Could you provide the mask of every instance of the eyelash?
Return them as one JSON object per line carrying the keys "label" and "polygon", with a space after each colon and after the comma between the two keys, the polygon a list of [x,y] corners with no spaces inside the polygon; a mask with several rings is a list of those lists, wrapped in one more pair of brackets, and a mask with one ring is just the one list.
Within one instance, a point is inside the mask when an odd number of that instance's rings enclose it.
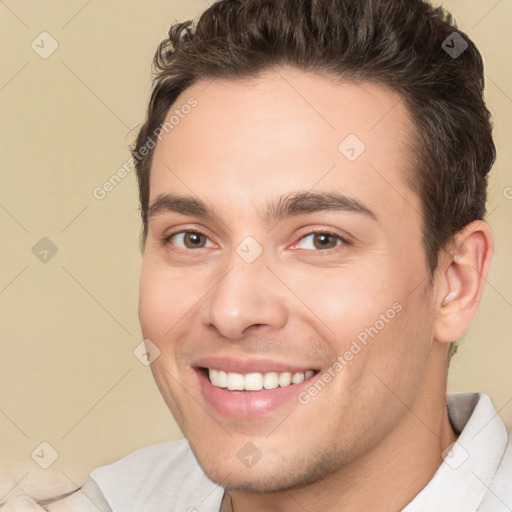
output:
{"label": "eyelash", "polygon": [[[323,229],[317,230],[310,231],[300,237],[293,245],[295,245],[309,236],[314,235],[329,235],[335,237],[340,240],[341,243],[332,248],[324,249],[306,249],[304,251],[322,253],[329,252],[337,250],[341,245],[351,246],[352,242],[335,231],[327,229]],[[174,232],[164,237],[163,242],[165,246],[168,246],[172,237],[184,233],[192,233],[201,235],[208,239],[209,239],[208,235],[199,229],[194,229],[192,230],[182,230]],[[204,246],[197,249],[186,249],[175,247],[175,251],[182,253],[188,253],[191,251],[197,251],[205,248]]]}

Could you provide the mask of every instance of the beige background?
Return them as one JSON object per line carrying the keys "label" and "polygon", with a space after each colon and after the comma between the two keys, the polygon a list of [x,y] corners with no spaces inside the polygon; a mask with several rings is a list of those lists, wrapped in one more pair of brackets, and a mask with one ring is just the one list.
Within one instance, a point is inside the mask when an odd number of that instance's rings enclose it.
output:
{"label": "beige background", "polygon": [[[128,147],[144,114],[150,88],[150,65],[154,51],[173,21],[192,18],[208,6],[205,0],[135,1],[29,1],[0,0],[1,32],[0,46],[1,158],[0,225],[2,233],[0,287],[1,325],[0,467],[26,459],[43,440],[51,444],[60,456],[52,467],[79,481],[94,467],[112,461],[139,447],[181,437],[153,382],[150,371],[135,358],[132,351],[142,341],[137,318],[138,244],[139,223],[136,183],[132,172],[102,200],[93,198],[93,188],[100,186],[128,159]],[[512,105],[512,81],[510,71],[512,4],[511,0],[452,0],[444,3],[481,49],[486,63],[488,104],[495,117],[495,134],[499,157],[490,183],[488,220],[495,235],[496,254],[478,315],[451,366],[449,391],[483,391],[489,393],[502,419],[512,425],[511,343],[512,311],[511,231],[512,193]],[[30,46],[43,30],[51,34],[60,46],[51,56],[44,60]],[[59,251],[45,263],[33,255],[32,248],[43,237],[49,238]]]}

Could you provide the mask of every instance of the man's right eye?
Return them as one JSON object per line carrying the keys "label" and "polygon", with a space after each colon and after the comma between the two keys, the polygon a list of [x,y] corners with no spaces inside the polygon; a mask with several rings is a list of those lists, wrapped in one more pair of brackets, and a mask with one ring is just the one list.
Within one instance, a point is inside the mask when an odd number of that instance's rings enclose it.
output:
{"label": "man's right eye", "polygon": [[175,246],[180,249],[199,249],[212,246],[214,245],[208,238],[204,233],[197,231],[180,231],[171,234],[165,238],[165,245],[171,244]]}

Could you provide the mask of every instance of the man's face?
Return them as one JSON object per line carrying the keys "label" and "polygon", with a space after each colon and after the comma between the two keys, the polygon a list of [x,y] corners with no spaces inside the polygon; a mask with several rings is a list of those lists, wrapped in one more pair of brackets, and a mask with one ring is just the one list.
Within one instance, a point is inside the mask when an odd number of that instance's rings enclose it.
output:
{"label": "man's face", "polygon": [[[413,163],[409,150],[412,126],[400,96],[377,85],[334,83],[315,75],[287,69],[252,80],[199,82],[182,93],[169,115],[193,97],[198,104],[165,135],[155,149],[150,182],[150,219],[141,275],[139,315],[144,336],[162,351],[151,367],[161,392],[208,477],[226,487],[257,491],[285,489],[312,482],[363,456],[405,422],[422,389],[433,339],[433,308],[421,232],[421,202],[405,183]],[[205,203],[205,212],[191,202]],[[176,201],[178,195],[191,201]]]}

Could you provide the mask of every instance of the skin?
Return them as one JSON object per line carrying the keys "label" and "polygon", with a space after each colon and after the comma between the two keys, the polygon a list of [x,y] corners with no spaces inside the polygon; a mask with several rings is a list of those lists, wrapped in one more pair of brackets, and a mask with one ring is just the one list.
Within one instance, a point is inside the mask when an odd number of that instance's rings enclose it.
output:
{"label": "skin", "polygon": [[[166,210],[150,218],[141,274],[139,316],[144,336],[162,351],[151,367],[158,387],[209,479],[230,490],[234,511],[394,511],[402,509],[428,482],[442,462],[442,453],[457,437],[448,420],[445,399],[449,344],[465,333],[475,315],[492,254],[492,240],[488,224],[476,220],[456,235],[454,247],[441,251],[438,269],[431,284],[423,242],[420,198],[408,187],[405,177],[411,172],[410,134],[415,131],[400,95],[376,84],[334,83],[321,76],[285,67],[247,80],[198,82],[182,93],[172,109],[195,97],[199,104],[156,145],[151,171],[150,204],[166,192],[200,198],[219,214],[216,221]],[[372,325],[397,301],[403,308],[306,406],[293,400],[269,414],[246,420],[227,418],[217,413],[203,397],[192,364],[197,357],[221,354],[242,358],[256,356],[306,365],[326,372],[362,330]],[[375,213],[378,222],[356,212],[322,211],[266,222],[265,205],[293,192],[339,192],[362,202]],[[356,134],[367,149],[352,163],[337,148],[348,134]],[[254,238],[264,251],[253,263],[246,263],[235,250],[248,235]],[[248,441],[256,446],[262,457],[251,469],[242,464],[236,454]],[[327,249],[311,231],[333,230],[351,243],[332,237]],[[164,241],[171,233],[196,230],[206,233],[191,245],[180,235]],[[449,293],[455,294],[447,305],[443,301]]]}

